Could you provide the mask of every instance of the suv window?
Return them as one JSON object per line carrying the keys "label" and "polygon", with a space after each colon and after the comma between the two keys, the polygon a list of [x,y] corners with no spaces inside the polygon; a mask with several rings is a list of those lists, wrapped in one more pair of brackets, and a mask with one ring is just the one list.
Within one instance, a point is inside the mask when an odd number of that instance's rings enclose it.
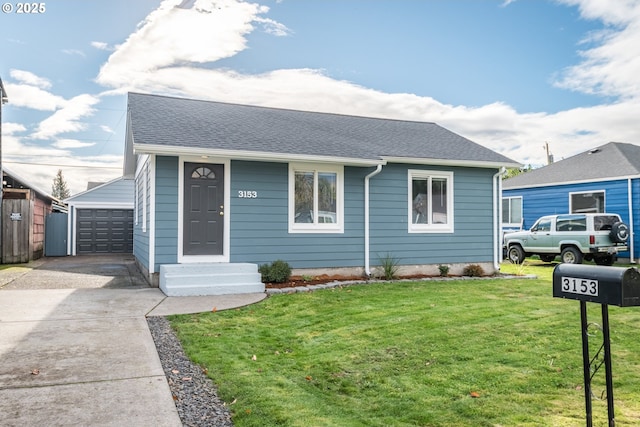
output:
{"label": "suv window", "polygon": [[541,219],[532,227],[531,231],[543,231],[541,232],[550,231],[551,229],[551,219]]}
{"label": "suv window", "polygon": [[598,215],[594,217],[594,231],[607,230],[611,230],[614,223],[620,221],[618,217],[614,215]]}
{"label": "suv window", "polygon": [[562,232],[571,231],[586,231],[586,215],[567,215],[565,216],[558,216],[556,223],[556,231]]}

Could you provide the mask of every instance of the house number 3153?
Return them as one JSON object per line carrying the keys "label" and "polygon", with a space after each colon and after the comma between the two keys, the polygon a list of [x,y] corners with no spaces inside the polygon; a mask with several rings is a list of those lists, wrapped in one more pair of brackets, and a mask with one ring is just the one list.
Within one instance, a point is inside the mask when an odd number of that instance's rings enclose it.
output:
{"label": "house number 3153", "polygon": [[258,196],[257,191],[253,191],[239,190],[238,193],[238,197],[241,198],[257,198]]}

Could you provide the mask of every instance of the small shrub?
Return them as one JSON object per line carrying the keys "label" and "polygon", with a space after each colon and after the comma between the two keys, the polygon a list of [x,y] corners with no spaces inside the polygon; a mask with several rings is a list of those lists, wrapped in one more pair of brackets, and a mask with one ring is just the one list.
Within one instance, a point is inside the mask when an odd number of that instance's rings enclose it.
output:
{"label": "small shrub", "polygon": [[476,264],[472,264],[465,267],[463,271],[463,275],[465,276],[474,277],[480,277],[485,275],[485,273],[483,269],[480,265]]}
{"label": "small shrub", "polygon": [[387,280],[392,280],[397,276],[399,260],[395,258],[390,254],[386,254],[384,257],[380,257],[380,263],[383,273],[383,277]]}
{"label": "small shrub", "polygon": [[259,272],[261,273],[263,282],[270,283],[281,283],[285,282],[289,280],[291,275],[291,270],[290,265],[286,262],[282,260],[277,260],[269,264],[264,264],[259,266]]}
{"label": "small shrub", "polygon": [[448,276],[449,270],[449,266],[445,265],[439,265],[438,267],[440,275],[440,276],[444,277]]}

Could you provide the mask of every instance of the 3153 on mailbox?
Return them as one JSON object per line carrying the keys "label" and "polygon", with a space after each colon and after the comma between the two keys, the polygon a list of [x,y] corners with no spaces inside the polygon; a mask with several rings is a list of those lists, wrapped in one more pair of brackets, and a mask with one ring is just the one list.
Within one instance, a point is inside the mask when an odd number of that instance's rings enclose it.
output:
{"label": "3153 on mailbox", "polygon": [[635,268],[608,267],[602,266],[593,266],[578,264],[560,264],[555,267],[553,274],[553,297],[572,299],[589,302],[612,305],[623,307],[634,306],[640,306],[640,272]]}

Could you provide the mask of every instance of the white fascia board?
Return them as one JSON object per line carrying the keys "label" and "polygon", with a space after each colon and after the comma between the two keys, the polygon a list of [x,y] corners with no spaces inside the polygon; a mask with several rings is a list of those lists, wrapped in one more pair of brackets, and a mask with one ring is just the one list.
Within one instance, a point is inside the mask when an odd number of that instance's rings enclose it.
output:
{"label": "white fascia board", "polygon": [[521,167],[524,165],[513,162],[490,162],[484,161],[462,160],[437,159],[425,158],[401,157],[392,157],[382,156],[383,160],[387,163],[416,164],[425,165],[447,166],[450,167],[454,166],[463,167],[489,168],[491,169],[504,167],[509,168]]}
{"label": "white fascia board", "polygon": [[229,150],[216,150],[188,147],[162,146],[146,144],[142,145],[134,145],[134,150],[136,154],[149,154],[179,156],[195,156],[205,159],[209,157],[227,158],[235,160],[260,161],[281,162],[285,163],[290,162],[305,162],[339,164],[351,166],[376,166],[379,164],[386,164],[385,161],[377,159],[361,159],[340,157],[292,154]]}
{"label": "white fascia board", "polygon": [[624,176],[593,179],[580,180],[557,182],[540,184],[536,184],[515,186],[511,187],[503,186],[503,191],[510,190],[528,189],[533,188],[551,187],[565,185],[587,184],[594,183],[603,183],[626,180],[632,179],[636,179],[640,178],[640,175],[632,175],[628,176]]}
{"label": "white fascia board", "polygon": [[92,202],[88,201],[86,202],[70,202],[69,205],[74,207],[77,209],[134,209],[134,202],[129,203],[117,202]]}

